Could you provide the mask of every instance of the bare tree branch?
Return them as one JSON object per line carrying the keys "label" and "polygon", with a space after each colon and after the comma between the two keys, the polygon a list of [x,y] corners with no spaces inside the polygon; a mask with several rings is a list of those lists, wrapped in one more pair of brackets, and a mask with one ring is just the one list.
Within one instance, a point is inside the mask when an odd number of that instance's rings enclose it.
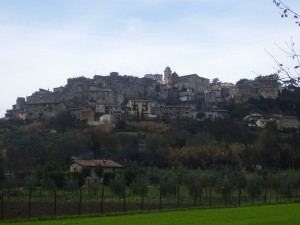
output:
{"label": "bare tree branch", "polygon": [[281,80],[285,86],[299,86],[300,80],[300,65],[299,54],[297,54],[294,48],[294,43],[292,37],[291,39],[291,43],[286,42],[287,49],[285,49],[276,44],[274,45],[277,47],[287,55],[287,57],[291,58],[291,59],[296,61],[292,69],[288,66],[287,66],[282,63],[276,58],[267,50],[265,49],[268,55],[272,58],[275,63],[275,69],[280,78],[279,80]]}
{"label": "bare tree branch", "polygon": [[273,2],[281,11],[280,13],[282,18],[286,18],[289,17],[297,21],[294,22],[299,26],[300,26],[300,15],[294,11],[288,6],[280,0],[273,0]]}

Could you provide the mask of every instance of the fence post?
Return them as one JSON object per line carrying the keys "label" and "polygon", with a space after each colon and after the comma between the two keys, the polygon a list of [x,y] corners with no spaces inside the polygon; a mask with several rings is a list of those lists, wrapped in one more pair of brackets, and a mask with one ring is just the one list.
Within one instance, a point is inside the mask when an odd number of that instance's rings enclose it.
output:
{"label": "fence post", "polygon": [[267,186],[265,183],[264,188],[264,204],[268,203],[267,202]]}
{"label": "fence post", "polygon": [[239,188],[238,193],[239,191],[238,196],[238,204],[241,205],[241,187],[239,184]]}
{"label": "fence post", "polygon": [[56,187],[54,190],[54,216],[56,216],[57,212],[57,196]]}
{"label": "fence post", "polygon": [[123,192],[124,197],[123,195],[124,198],[123,199],[123,212],[127,211],[126,210],[126,187],[125,185]]}
{"label": "fence post", "polygon": [[78,211],[78,215],[82,214],[81,213],[81,209],[82,197],[82,188],[80,188],[80,191],[79,196],[80,194],[79,198],[79,202]]}
{"label": "fence post", "polygon": [[142,188],[141,201],[141,210],[145,209],[144,208],[144,188]]}
{"label": "fence post", "polygon": [[162,207],[162,199],[161,190],[161,186],[159,189],[159,209],[163,208]]}
{"label": "fence post", "polygon": [[209,194],[210,204],[210,208],[212,205],[212,188],[210,185],[209,190]]}
{"label": "fence post", "polygon": [[194,196],[194,201],[193,205],[195,208],[196,204],[197,196],[196,194],[196,190],[195,186],[193,186]]}
{"label": "fence post", "polygon": [[180,203],[180,188],[178,184],[177,189],[177,207],[179,207]]}
{"label": "fence post", "polygon": [[1,219],[2,221],[4,217],[3,213],[4,215],[4,193],[2,190],[1,195]]}
{"label": "fence post", "polygon": [[31,218],[31,204],[32,192],[30,187],[29,189],[29,194],[28,209],[28,218]]}
{"label": "fence post", "polygon": [[102,215],[103,211],[103,206],[104,192],[104,186],[103,184],[101,194],[101,199],[100,205],[101,207],[100,212]]}

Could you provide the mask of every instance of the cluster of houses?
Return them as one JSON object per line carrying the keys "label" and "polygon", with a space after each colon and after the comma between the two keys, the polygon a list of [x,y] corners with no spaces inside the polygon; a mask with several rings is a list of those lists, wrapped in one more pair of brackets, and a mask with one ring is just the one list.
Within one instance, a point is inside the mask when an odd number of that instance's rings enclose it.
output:
{"label": "cluster of houses", "polygon": [[254,113],[245,117],[244,119],[247,123],[249,127],[254,127],[265,128],[267,123],[272,122],[276,124],[278,129],[281,130],[293,130],[298,131],[298,129],[300,125],[298,118],[294,116],[286,116],[275,114],[265,117],[262,115],[258,113]]}
{"label": "cluster of houses", "polygon": [[260,76],[252,80],[245,80],[236,84],[219,82],[211,83],[209,79],[201,77],[195,74],[180,76],[169,67],[165,67],[164,74],[148,74],[141,78],[124,75],[123,76],[116,72],[112,72],[109,76],[94,75],[93,79],[82,77],[72,78],[68,79],[67,84],[63,87],[54,88],[52,91],[41,89],[26,98],[20,97],[16,100],[16,104],[6,112],[5,119],[18,118],[23,120],[32,119],[45,119],[54,117],[63,111],[68,111],[70,115],[77,120],[84,121],[91,125],[112,124],[119,120],[128,120],[133,119],[144,120],[190,118],[199,118],[199,113],[203,115],[203,119],[209,119],[224,118],[228,112],[222,109],[224,105],[230,102],[241,103],[246,102],[249,98],[258,99],[262,97],[276,99],[281,90],[281,85],[275,75],[264,76]]}

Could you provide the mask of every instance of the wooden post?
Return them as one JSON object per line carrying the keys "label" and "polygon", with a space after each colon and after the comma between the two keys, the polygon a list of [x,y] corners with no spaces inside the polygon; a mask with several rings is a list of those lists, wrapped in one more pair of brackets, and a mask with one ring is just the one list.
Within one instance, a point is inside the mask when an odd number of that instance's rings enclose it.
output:
{"label": "wooden post", "polygon": [[57,212],[57,193],[55,188],[54,193],[54,216],[56,216]]}
{"label": "wooden post", "polygon": [[141,200],[141,210],[145,209],[144,208],[144,188],[142,189]]}
{"label": "wooden post", "polygon": [[159,209],[163,208],[162,207],[162,199],[161,190],[161,186],[159,189]]}
{"label": "wooden post", "polygon": [[212,189],[211,191],[212,187],[210,185],[209,189],[209,193],[210,203],[210,208],[212,205]]}
{"label": "wooden post", "polygon": [[4,217],[3,213],[4,215],[4,194],[5,193],[1,192],[1,219],[2,221]]}
{"label": "wooden post", "polygon": [[238,204],[241,205],[241,186],[239,184],[239,188],[238,199]]}
{"label": "wooden post", "polygon": [[123,212],[127,211],[126,210],[126,187],[125,185],[123,192]]}
{"label": "wooden post", "polygon": [[267,199],[267,186],[265,183],[264,192],[264,202],[266,205]]}
{"label": "wooden post", "polygon": [[29,193],[28,208],[28,218],[31,218],[31,204],[32,192],[30,187],[29,189]]}
{"label": "wooden post", "polygon": [[7,194],[8,200],[10,200],[10,195],[11,191],[10,190],[10,185],[8,188],[8,196]]}
{"label": "wooden post", "polygon": [[290,200],[291,199],[291,195],[290,184],[288,182],[288,199]]}
{"label": "wooden post", "polygon": [[102,187],[101,196],[101,201],[100,205],[101,207],[100,212],[102,215],[103,211],[103,206],[104,192],[104,184]]}
{"label": "wooden post", "polygon": [[179,207],[180,203],[180,189],[178,184],[177,189],[177,207]]}
{"label": "wooden post", "polygon": [[79,196],[80,194],[79,198],[79,202],[78,211],[78,215],[82,214],[81,213],[81,209],[82,197],[82,188],[80,188]]}
{"label": "wooden post", "polygon": [[194,191],[194,208],[196,205],[197,195],[196,194],[196,190],[195,186],[193,187]]}

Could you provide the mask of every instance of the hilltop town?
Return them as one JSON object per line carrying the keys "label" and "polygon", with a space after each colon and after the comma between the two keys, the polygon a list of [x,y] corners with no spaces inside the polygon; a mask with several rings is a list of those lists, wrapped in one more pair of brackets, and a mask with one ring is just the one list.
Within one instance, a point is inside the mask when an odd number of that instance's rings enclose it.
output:
{"label": "hilltop town", "polygon": [[181,76],[172,71],[170,67],[166,67],[163,74],[147,74],[142,78],[131,76],[121,75],[117,72],[112,72],[107,76],[95,75],[92,79],[83,77],[71,78],[67,80],[67,85],[55,88],[51,91],[43,89],[40,89],[27,98],[21,97],[17,98],[16,103],[11,109],[7,110],[5,117],[7,119],[18,118],[22,120],[29,120],[44,119],[54,117],[59,113],[63,111],[68,111],[73,118],[79,121],[84,121],[91,125],[110,123],[114,121],[128,119],[140,119],[151,120],[167,118],[200,118],[207,119],[224,118],[228,111],[223,109],[225,105],[232,103],[238,104],[246,102],[250,99],[259,99],[262,97],[266,99],[276,99],[281,91],[281,85],[278,81],[276,75],[260,76],[253,80],[249,80],[243,79],[236,84],[213,81],[195,74],[185,75]]}
{"label": "hilltop town", "polygon": [[[266,169],[281,170],[300,169],[300,141],[298,117],[300,113],[299,88],[290,86],[282,87],[277,75],[259,76],[252,80],[242,79],[235,84],[221,82],[217,79],[210,80],[195,74],[181,76],[166,66],[163,74],[148,74],[141,78],[123,75],[113,72],[108,76],[95,75],[92,79],[83,77],[68,79],[67,84],[52,91],[41,89],[26,98],[19,97],[13,108],[7,111],[6,118],[0,121],[0,181],[7,182],[7,178],[15,176],[25,184],[26,177],[34,177],[41,182],[52,174],[60,174],[61,182],[56,184],[58,188],[68,187],[67,174],[78,173],[86,177],[86,183],[98,184],[103,177],[103,184],[111,184],[120,176],[128,177],[135,179],[149,170],[174,171],[173,175],[190,177],[189,171],[194,172],[223,174],[224,171],[244,171],[263,174]],[[100,175],[95,172],[99,165],[102,169]],[[79,183],[74,176],[71,182]]]}

